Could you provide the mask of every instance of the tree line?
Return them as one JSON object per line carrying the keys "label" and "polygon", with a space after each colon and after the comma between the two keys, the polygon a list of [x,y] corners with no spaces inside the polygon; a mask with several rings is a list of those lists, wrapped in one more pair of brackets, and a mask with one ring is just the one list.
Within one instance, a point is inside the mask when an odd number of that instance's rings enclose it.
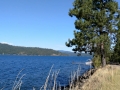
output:
{"label": "tree line", "polygon": [[62,56],[67,55],[60,52],[50,49],[41,48],[33,47],[28,47],[14,46],[6,44],[1,44],[0,42],[0,54],[4,54],[17,55],[38,55],[49,56],[53,55],[51,56],[55,55],[59,55]]}

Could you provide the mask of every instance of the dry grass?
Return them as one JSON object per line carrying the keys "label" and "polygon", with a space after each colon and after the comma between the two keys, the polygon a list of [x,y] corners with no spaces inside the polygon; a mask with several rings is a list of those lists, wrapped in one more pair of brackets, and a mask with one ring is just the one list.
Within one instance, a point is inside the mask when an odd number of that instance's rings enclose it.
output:
{"label": "dry grass", "polygon": [[[107,65],[106,67],[98,69],[94,74],[95,75],[92,75],[88,81],[83,85],[82,90],[120,90],[120,66],[114,65]],[[78,90],[80,89],[75,89]]]}
{"label": "dry grass", "polygon": [[[71,76],[70,88],[68,89],[64,88],[64,90],[120,90],[120,66],[114,65],[107,65],[106,67],[98,69],[88,80],[82,87],[82,89],[78,89],[80,88],[78,84],[77,86],[73,84],[75,83],[73,82],[76,77],[77,77],[77,81],[79,76],[80,71],[80,67],[78,67],[78,70],[72,73]],[[61,88],[56,81],[56,79],[59,73],[59,69],[58,71],[53,73],[52,75],[52,79],[51,78],[50,76],[52,68],[54,67],[52,66],[50,70],[47,78],[45,84],[39,89],[42,90],[48,90],[48,87],[49,89],[50,90],[61,90]],[[16,79],[13,86],[12,90],[21,90],[20,87],[21,89],[22,80],[21,80],[24,75],[22,75],[20,79],[17,80],[17,78],[18,78],[21,71],[20,71],[16,78]],[[54,80],[53,81],[54,83],[52,87],[50,88],[49,88],[49,84],[51,83],[47,82],[51,80]],[[33,86],[33,90],[37,90],[34,88]],[[1,90],[5,90],[4,88],[2,89],[0,89]]]}

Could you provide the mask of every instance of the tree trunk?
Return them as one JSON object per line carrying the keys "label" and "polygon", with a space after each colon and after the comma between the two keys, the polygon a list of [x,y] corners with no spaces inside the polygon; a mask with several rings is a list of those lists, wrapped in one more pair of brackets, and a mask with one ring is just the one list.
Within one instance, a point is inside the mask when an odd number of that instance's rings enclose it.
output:
{"label": "tree trunk", "polygon": [[102,67],[106,66],[106,62],[105,55],[103,41],[101,44],[101,57]]}
{"label": "tree trunk", "polygon": [[106,66],[106,60],[103,54],[102,56],[102,67]]}

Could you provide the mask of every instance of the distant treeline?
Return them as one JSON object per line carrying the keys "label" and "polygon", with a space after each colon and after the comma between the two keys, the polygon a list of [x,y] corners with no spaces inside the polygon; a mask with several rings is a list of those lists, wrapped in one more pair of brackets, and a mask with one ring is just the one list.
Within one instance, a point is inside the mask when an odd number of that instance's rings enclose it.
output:
{"label": "distant treeline", "polygon": [[57,51],[50,49],[41,48],[35,47],[28,47],[14,46],[6,44],[4,44],[0,43],[0,54],[4,54],[17,55],[36,55],[49,56],[64,56],[68,54],[64,54],[58,51]]}
{"label": "distant treeline", "polygon": [[83,53],[83,51],[80,55],[77,53],[71,52],[69,51],[59,50],[59,52],[66,54],[69,56],[83,56],[88,57],[86,56],[92,57],[94,55],[90,55],[89,53]]}

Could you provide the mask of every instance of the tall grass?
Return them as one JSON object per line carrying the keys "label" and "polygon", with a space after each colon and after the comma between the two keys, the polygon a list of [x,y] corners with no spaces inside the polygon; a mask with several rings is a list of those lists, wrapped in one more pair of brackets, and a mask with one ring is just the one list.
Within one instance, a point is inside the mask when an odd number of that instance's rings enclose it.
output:
{"label": "tall grass", "polygon": [[[60,83],[59,84],[56,80],[58,75],[60,71],[61,70],[54,71],[56,72],[51,73],[53,66],[51,68],[46,79],[45,83],[41,88],[40,86],[40,90],[116,90],[120,90],[120,66],[110,65],[107,66],[103,68],[98,69],[87,81],[82,87],[83,88],[80,88],[79,81],[80,69],[81,71],[80,65],[76,71],[71,72],[71,79],[69,83],[69,88],[66,88],[65,85],[63,89],[62,89]],[[12,90],[20,90],[22,83],[22,79],[25,74],[23,75],[18,79],[19,76],[21,71],[23,70],[21,70],[17,76],[12,88]],[[33,90],[37,90],[34,88],[33,86]],[[0,89],[0,90],[4,90],[4,88]]]}
{"label": "tall grass", "polygon": [[24,73],[19,79],[19,76],[23,69],[18,73],[18,74],[15,80],[13,85],[12,90],[20,90],[21,88],[22,83],[22,79],[25,75]]}
{"label": "tall grass", "polygon": [[[78,82],[78,78],[80,74],[80,66],[77,67],[79,68],[75,71],[71,72],[71,78],[69,79],[71,79],[69,84],[69,88],[64,86],[64,88],[62,89],[60,83],[59,84],[56,80],[58,75],[60,71],[61,70],[59,70],[55,72],[53,72],[53,74],[50,74],[53,67],[53,65],[50,70],[47,78],[45,84],[39,89],[41,90],[75,90],[75,84],[76,86],[75,80],[77,79]],[[50,83],[53,82],[53,84]],[[51,75],[51,77],[49,76]],[[50,87],[47,87],[48,86]],[[44,88],[43,89],[43,87],[44,87]]]}
{"label": "tall grass", "polygon": [[80,65],[79,65],[77,70],[72,72],[71,73],[71,82],[69,84],[70,88],[69,86],[69,90],[76,90],[76,86],[77,86],[79,80],[80,70],[81,70]]}
{"label": "tall grass", "polygon": [[109,65],[105,67],[97,70],[94,74],[95,75],[92,75],[90,79],[89,79],[87,83],[86,82],[82,88],[82,90],[120,90],[120,66],[114,65]]}
{"label": "tall grass", "polygon": [[44,86],[44,90],[46,90],[48,82],[50,75],[51,71],[53,67],[53,65],[50,70],[47,78]]}
{"label": "tall grass", "polygon": [[[79,77],[81,69],[80,64],[77,69],[77,70],[71,72],[70,80],[69,85],[69,87],[64,86],[64,88],[61,88],[61,86],[59,82],[57,82],[57,78],[60,71],[61,70],[58,70],[52,73],[52,70],[54,65],[53,64],[49,72],[47,78],[46,76],[46,80],[44,84],[45,85],[43,85],[38,89],[41,90],[78,90],[79,88]],[[22,83],[22,78],[26,75],[24,74],[20,76],[20,73],[24,70],[21,70],[18,74],[15,80],[13,85],[12,90],[21,90],[21,86],[23,82]],[[33,86],[33,90],[36,90],[35,86],[34,88]],[[1,88],[3,89],[0,89],[1,90],[5,90],[5,88]]]}

